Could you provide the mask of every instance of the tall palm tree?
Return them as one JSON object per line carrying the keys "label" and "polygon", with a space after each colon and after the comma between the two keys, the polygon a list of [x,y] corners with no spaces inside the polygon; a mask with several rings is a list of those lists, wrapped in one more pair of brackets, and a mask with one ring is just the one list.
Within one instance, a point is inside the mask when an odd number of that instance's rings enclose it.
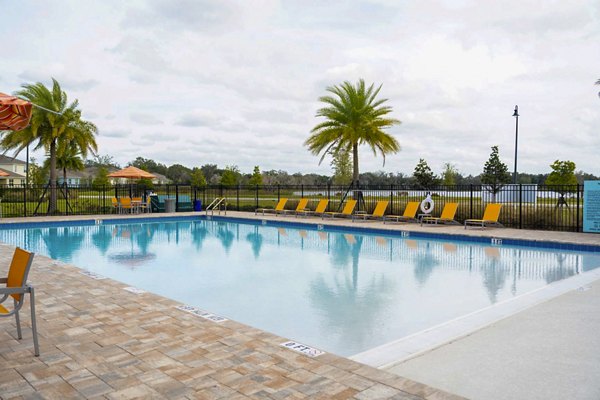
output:
{"label": "tall palm tree", "polygon": [[29,84],[24,84],[22,90],[16,92],[16,96],[23,98],[38,106],[33,108],[31,122],[29,126],[23,130],[5,132],[0,142],[0,146],[5,150],[15,150],[17,154],[31,144],[37,141],[35,149],[44,149],[50,156],[50,201],[48,211],[49,215],[57,212],[57,173],[56,169],[57,147],[65,143],[72,143],[79,151],[84,158],[89,151],[96,152],[97,146],[94,136],[97,132],[97,128],[93,123],[82,120],[77,99],[68,105],[66,93],[62,90],[58,82],[53,78],[53,85],[51,90],[41,83]]}
{"label": "tall palm tree", "polygon": [[[600,85],[600,79],[596,81],[596,85]],[[600,97],[600,92],[598,94]]]}
{"label": "tall palm tree", "polygon": [[314,127],[311,132],[312,134],[304,143],[314,155],[322,153],[321,162],[327,154],[343,150],[352,151],[353,161],[353,184],[358,186],[359,174],[358,147],[364,144],[369,146],[376,156],[378,151],[383,156],[384,164],[386,154],[400,151],[398,140],[381,130],[400,123],[398,119],[385,117],[392,112],[392,107],[383,105],[388,99],[376,99],[382,86],[375,89],[373,83],[367,88],[362,78],[355,86],[347,81],[338,86],[327,87],[326,90],[335,96],[322,96],[318,100],[328,105],[318,110],[316,116],[326,118],[326,120]]}

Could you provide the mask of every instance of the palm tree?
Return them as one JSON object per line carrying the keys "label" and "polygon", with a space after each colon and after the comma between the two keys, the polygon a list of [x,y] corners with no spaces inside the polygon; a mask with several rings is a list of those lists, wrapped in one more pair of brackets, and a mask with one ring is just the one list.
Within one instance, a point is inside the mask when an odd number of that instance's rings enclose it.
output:
{"label": "palm tree", "polygon": [[17,92],[16,96],[23,98],[37,106],[33,108],[30,126],[22,130],[5,132],[0,143],[0,147],[6,150],[16,150],[15,155],[37,140],[36,149],[45,149],[50,156],[50,201],[48,211],[49,215],[56,213],[57,199],[56,183],[57,179],[56,165],[57,155],[57,147],[71,142],[85,158],[89,150],[94,152],[98,149],[94,136],[97,132],[97,128],[93,123],[82,120],[77,100],[68,104],[66,93],[62,90],[58,82],[53,78],[53,84],[52,91],[41,83],[22,85],[23,89]]}
{"label": "palm tree", "polygon": [[314,155],[322,154],[320,164],[326,155],[343,150],[348,151],[352,150],[353,162],[353,185],[358,186],[359,177],[358,146],[365,144],[371,148],[374,154],[381,153],[384,163],[386,154],[400,151],[398,140],[381,130],[400,123],[400,120],[385,117],[392,111],[391,107],[383,105],[388,99],[376,99],[382,85],[375,89],[373,84],[366,88],[364,80],[360,79],[356,86],[347,81],[338,86],[327,87],[327,91],[336,96],[321,96],[318,100],[328,105],[317,111],[316,117],[326,117],[325,121],[312,128],[312,134],[304,143]]}
{"label": "palm tree", "polygon": [[[599,78],[596,82],[596,85],[600,85],[600,80]],[[598,94],[600,97],[600,92]]]}
{"label": "palm tree", "polygon": [[[85,169],[84,162],[80,156],[80,152],[73,142],[68,142],[68,144],[60,143],[59,147],[57,150],[56,167],[62,169],[63,173],[63,185],[66,185],[67,181],[67,170],[81,171]],[[47,158],[44,163],[44,169],[50,169],[50,158]]]}

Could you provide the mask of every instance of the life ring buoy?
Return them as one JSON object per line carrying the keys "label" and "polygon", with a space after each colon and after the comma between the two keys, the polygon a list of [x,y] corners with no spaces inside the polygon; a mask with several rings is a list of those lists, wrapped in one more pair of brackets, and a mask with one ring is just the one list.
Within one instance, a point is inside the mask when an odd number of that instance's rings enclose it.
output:
{"label": "life ring buoy", "polygon": [[426,195],[428,196],[421,202],[420,207],[421,211],[425,214],[429,214],[433,211],[434,207],[434,202],[431,198],[430,195]]}

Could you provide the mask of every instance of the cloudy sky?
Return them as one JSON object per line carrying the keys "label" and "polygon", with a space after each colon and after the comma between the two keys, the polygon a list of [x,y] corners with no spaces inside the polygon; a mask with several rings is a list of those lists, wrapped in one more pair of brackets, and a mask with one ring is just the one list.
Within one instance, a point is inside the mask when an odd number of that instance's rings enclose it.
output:
{"label": "cloudy sky", "polygon": [[79,99],[85,117],[98,125],[100,154],[113,156],[122,165],[140,156],[170,165],[178,162],[191,167],[209,163],[238,166],[247,173],[257,164],[264,170],[277,169],[330,174],[329,160],[318,166],[319,157],[311,155],[302,144],[319,120],[314,116],[327,86],[363,78],[369,83],[382,84],[381,96],[385,98],[402,124],[388,131],[401,143],[402,151],[387,158],[385,166],[364,147],[361,152],[361,171],[412,172],[420,157],[426,159],[435,172],[440,172],[445,162],[453,163],[462,173],[479,174],[492,146],[499,145],[501,158],[513,169],[515,130],[514,105],[519,105],[519,171],[545,173],[555,159],[576,161],[577,168],[600,175],[600,86],[593,85],[600,77],[600,2],[596,0],[552,0],[341,1],[285,0],[25,1],[1,0],[3,55],[0,59],[0,92],[12,93],[24,83],[49,82],[55,76],[71,99]]}

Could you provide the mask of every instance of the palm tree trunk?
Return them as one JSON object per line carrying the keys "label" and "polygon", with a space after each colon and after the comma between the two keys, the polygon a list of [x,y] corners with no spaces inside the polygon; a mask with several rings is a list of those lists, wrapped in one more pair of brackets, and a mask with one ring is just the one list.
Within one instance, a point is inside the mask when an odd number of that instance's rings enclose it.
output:
{"label": "palm tree trunk", "polygon": [[67,187],[67,172],[66,167],[63,167],[63,186]]}
{"label": "palm tree trunk", "polygon": [[358,152],[358,143],[353,143],[353,186],[357,188],[358,188],[359,184],[359,173]]}
{"label": "palm tree trunk", "polygon": [[57,189],[56,185],[57,181],[56,160],[56,139],[52,139],[50,146],[50,201],[49,205],[48,214],[53,215],[56,213],[57,207]]}

